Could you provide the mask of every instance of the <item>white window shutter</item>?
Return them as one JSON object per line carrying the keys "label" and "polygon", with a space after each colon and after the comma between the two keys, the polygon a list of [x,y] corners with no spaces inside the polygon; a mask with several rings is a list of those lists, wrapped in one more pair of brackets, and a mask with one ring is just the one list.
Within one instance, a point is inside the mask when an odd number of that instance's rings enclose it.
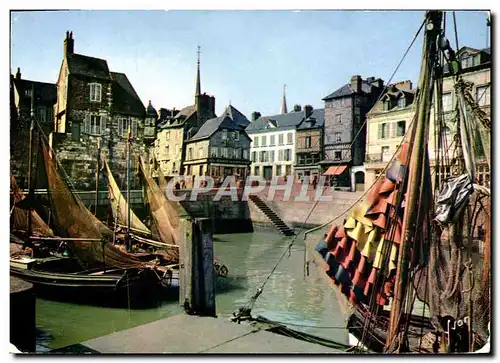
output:
{"label": "white window shutter", "polygon": [[106,127],[107,116],[106,115],[102,115],[100,121],[100,133],[103,134],[105,133]]}
{"label": "white window shutter", "polygon": [[85,133],[90,133],[90,114],[86,114],[88,115],[85,115],[84,125],[84,129]]}
{"label": "white window shutter", "polygon": [[382,132],[383,124],[379,124],[378,127],[378,139],[382,139]]}
{"label": "white window shutter", "polygon": [[121,136],[123,135],[123,121],[120,117],[120,119],[118,119],[118,135]]}

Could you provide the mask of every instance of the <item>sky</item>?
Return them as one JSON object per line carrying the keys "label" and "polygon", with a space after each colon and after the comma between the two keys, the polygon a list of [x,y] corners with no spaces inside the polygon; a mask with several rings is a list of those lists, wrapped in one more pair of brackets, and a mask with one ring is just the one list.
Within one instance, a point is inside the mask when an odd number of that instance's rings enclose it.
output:
{"label": "sky", "polygon": [[[219,116],[229,103],[249,117],[254,110],[269,116],[280,112],[283,89],[285,83],[288,109],[292,109],[294,104],[312,104],[316,109],[324,106],[322,98],[349,82],[351,75],[360,75],[364,78],[374,76],[388,81],[419,28],[424,16],[424,11],[244,11],[114,10],[74,11],[33,11],[11,12],[11,74],[20,66],[23,79],[56,83],[63,56],[63,41],[67,30],[73,31],[76,53],[106,59],[111,72],[125,72],[145,106],[150,99],[157,110],[161,107],[179,109],[194,103],[196,71],[197,46],[201,46],[201,91],[216,97],[216,112]],[[457,11],[456,17],[460,47],[466,45],[476,48],[487,47],[486,11]],[[419,36],[392,81],[412,80],[417,85],[420,64],[422,36]],[[447,15],[447,34],[453,47],[455,43],[452,14]]]}

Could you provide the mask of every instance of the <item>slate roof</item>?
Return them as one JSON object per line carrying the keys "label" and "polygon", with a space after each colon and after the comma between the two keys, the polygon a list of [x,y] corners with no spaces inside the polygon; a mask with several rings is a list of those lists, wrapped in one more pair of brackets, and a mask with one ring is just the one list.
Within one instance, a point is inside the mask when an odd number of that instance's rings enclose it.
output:
{"label": "slate roof", "polygon": [[156,110],[152,105],[151,101],[149,101],[149,103],[147,107],[146,112],[148,116],[154,116],[156,119],[158,116],[158,114]]}
{"label": "slate roof", "polygon": [[57,89],[56,84],[41,82],[34,81],[22,79],[17,79],[13,77],[14,84],[20,95],[20,99],[24,107],[25,100],[31,106],[31,98],[25,98],[25,90],[30,89],[34,86],[35,98],[35,105],[49,105],[51,106],[55,104],[57,100]]}
{"label": "slate roof", "polygon": [[187,106],[180,110],[175,117],[177,119],[183,117],[187,118],[196,111],[195,106],[196,105],[189,105],[191,106]]}
{"label": "slate roof", "polygon": [[79,54],[72,54],[67,57],[69,72],[71,74],[103,79],[110,80],[111,78],[108,66],[106,60],[98,58],[91,57]]}
{"label": "slate roof", "polygon": [[[252,122],[247,126],[245,130],[248,134],[257,133],[268,132],[272,132],[280,130],[284,130],[295,129],[300,123],[304,118],[305,114],[303,110],[298,112],[292,112],[284,114],[280,114],[271,116],[264,116]],[[311,117],[315,117],[317,120],[321,120],[322,124],[324,121],[324,109],[314,109],[312,113]],[[275,127],[268,127],[269,124]]]}
{"label": "slate roof", "polygon": [[208,120],[201,126],[196,134],[191,138],[187,141],[189,142],[202,139],[208,138],[214,134],[218,130],[222,128],[233,130],[242,130],[228,115],[224,114],[223,116],[218,117]]}
{"label": "slate roof", "polygon": [[[324,109],[315,109],[317,110],[313,110],[313,112],[308,119],[303,119],[297,126],[297,130],[301,130],[310,129],[321,127],[324,125]],[[308,122],[306,122],[306,121],[311,119],[314,119],[314,121],[310,126]]]}
{"label": "slate roof", "polygon": [[225,111],[224,110],[224,114],[226,114],[238,125],[243,128],[245,128],[250,122],[247,117],[234,107],[232,105],[228,105]]}
{"label": "slate roof", "polygon": [[[332,93],[327,96],[323,98],[324,101],[332,99],[339,98],[351,95],[355,93],[353,89],[351,88],[350,83],[347,83]],[[371,84],[377,80],[375,79],[374,81],[370,82],[363,80],[362,81],[361,89],[362,93],[370,93],[372,88]]]}
{"label": "slate roof", "polygon": [[141,117],[145,116],[145,108],[126,75],[122,73],[111,72],[110,75],[113,81],[112,87],[113,99],[113,107],[116,112]]}

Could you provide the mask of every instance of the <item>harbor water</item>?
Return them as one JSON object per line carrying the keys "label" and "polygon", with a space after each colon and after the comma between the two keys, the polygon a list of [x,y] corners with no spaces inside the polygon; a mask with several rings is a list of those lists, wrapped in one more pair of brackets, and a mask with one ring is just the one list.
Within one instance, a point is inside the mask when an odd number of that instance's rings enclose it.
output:
{"label": "harbor water", "polygon": [[[256,301],[252,310],[252,317],[260,315],[287,325],[291,328],[343,343],[347,343],[347,332],[344,328],[346,317],[337,300],[335,291],[314,268],[308,277],[304,277],[304,256],[305,246],[303,238],[300,234],[290,249],[287,248],[294,237],[284,237],[280,234],[268,231],[258,231],[253,233],[214,235],[214,253],[229,269],[228,278],[218,278],[216,286],[216,302],[217,316],[222,319],[229,319],[234,311],[245,305],[269,275],[284,252],[284,257],[265,285],[262,293]],[[100,307],[37,299],[36,311],[37,333],[37,350],[42,351],[60,348],[178,314],[183,312],[178,301],[178,296],[173,296],[171,301],[162,302],[160,306],[148,309],[124,309]]]}

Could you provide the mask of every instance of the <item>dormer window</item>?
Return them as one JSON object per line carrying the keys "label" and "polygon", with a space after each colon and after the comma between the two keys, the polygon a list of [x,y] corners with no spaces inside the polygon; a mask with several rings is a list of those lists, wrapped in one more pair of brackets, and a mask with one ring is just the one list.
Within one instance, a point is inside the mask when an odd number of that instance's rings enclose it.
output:
{"label": "dormer window", "polygon": [[385,99],[383,102],[383,111],[389,111],[390,109],[390,101],[389,99]]}
{"label": "dormer window", "polygon": [[93,102],[101,102],[101,94],[102,88],[101,84],[97,83],[92,83],[89,85],[90,89],[90,101]]}
{"label": "dormer window", "polygon": [[398,108],[405,108],[406,106],[406,100],[404,96],[401,96],[398,100]]}

